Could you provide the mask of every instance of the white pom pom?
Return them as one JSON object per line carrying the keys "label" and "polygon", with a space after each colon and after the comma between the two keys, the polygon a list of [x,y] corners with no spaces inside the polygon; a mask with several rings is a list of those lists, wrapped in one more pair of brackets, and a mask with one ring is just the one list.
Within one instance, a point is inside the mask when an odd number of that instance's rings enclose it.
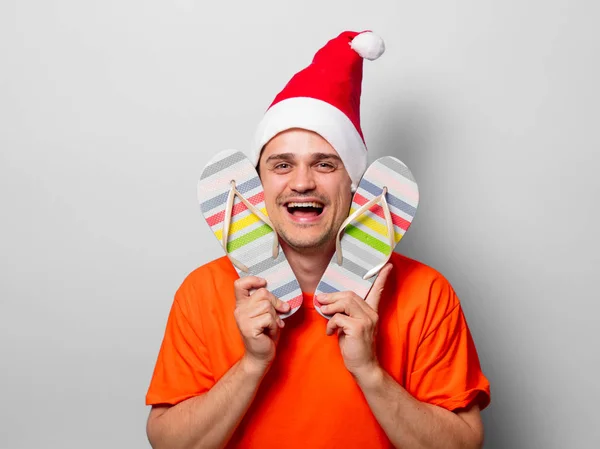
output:
{"label": "white pom pom", "polygon": [[366,32],[357,35],[350,43],[351,48],[357,52],[362,57],[369,60],[375,60],[383,54],[385,50],[385,45],[381,37],[371,32]]}

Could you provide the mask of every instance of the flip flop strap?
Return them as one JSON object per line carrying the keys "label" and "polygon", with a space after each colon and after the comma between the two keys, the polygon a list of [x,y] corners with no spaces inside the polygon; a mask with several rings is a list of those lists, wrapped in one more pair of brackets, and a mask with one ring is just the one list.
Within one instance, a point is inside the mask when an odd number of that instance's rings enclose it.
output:
{"label": "flip flop strap", "polygon": [[[237,190],[235,181],[232,179],[225,210],[225,216],[223,221],[222,240],[222,244],[223,248],[234,265],[243,272],[248,273],[249,271],[248,267],[236,259],[227,252],[227,245],[229,237],[229,232],[233,210],[234,200],[236,196],[243,202],[250,211],[273,230],[275,229],[269,218],[253,205]],[[276,234],[273,239],[272,256],[275,260],[279,254],[279,243]]]}
{"label": "flip flop strap", "polygon": [[395,244],[395,234],[394,225],[386,198],[387,191],[387,187],[384,186],[381,194],[372,199],[366,203],[349,216],[342,224],[337,234],[336,241],[336,247],[337,263],[341,266],[343,262],[343,256],[341,242],[341,235],[349,224],[356,220],[373,206],[377,204],[380,204],[383,210],[387,229],[387,235],[390,248],[390,252],[384,261],[374,267],[365,274],[363,279],[366,280],[374,276],[386,265],[390,258]]}

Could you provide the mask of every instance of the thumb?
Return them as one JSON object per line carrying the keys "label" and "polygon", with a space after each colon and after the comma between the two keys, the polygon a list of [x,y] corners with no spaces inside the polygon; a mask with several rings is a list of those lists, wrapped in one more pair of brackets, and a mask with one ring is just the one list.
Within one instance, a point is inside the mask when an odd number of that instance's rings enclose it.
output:
{"label": "thumb", "polygon": [[392,264],[388,262],[382,269],[379,273],[374,283],[365,300],[365,301],[376,313],[378,310],[379,304],[386,281],[393,268]]}

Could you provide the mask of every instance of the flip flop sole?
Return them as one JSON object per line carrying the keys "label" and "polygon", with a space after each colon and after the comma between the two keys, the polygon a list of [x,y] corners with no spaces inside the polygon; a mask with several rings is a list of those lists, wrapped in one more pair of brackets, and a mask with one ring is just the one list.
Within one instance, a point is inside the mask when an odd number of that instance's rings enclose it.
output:
{"label": "flip flop sole", "polygon": [[[247,273],[233,263],[240,277],[252,275],[264,278],[267,282],[267,289],[277,297],[291,306],[290,312],[278,315],[284,319],[297,311],[302,302],[302,292],[293,272],[280,248],[277,257],[273,257],[273,239],[277,239],[277,234],[242,202],[236,195],[232,206],[231,217],[227,238],[226,253],[231,260],[239,262],[247,267]],[[262,185],[256,169],[243,153],[235,150],[226,150],[217,154],[207,163],[198,182],[198,199],[203,216],[219,243],[223,246],[224,223],[227,213],[227,203],[231,188],[231,181],[235,181],[236,190],[253,206],[267,216]]]}
{"label": "flip flop sole", "polygon": [[419,193],[417,184],[408,167],[396,158],[387,156],[376,160],[365,172],[354,195],[350,215],[373,199],[382,194],[383,188],[387,188],[386,199],[393,224],[394,246],[390,247],[387,223],[383,207],[379,204],[374,205],[347,225],[340,240],[343,258],[341,266],[337,260],[337,254],[334,255],[315,292],[315,307],[326,319],[331,317],[320,312],[320,305],[317,300],[320,293],[331,293],[341,291],[352,291],[364,299],[378,275],[365,279],[365,275],[372,269],[388,259],[395,247],[405,234],[413,221],[419,203]]}

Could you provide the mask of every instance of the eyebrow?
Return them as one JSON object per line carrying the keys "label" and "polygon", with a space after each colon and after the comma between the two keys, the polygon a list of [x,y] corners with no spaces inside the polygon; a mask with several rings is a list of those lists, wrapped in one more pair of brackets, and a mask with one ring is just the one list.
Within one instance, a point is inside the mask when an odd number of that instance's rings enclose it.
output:
{"label": "eyebrow", "polygon": [[[271,161],[280,161],[278,160],[289,161],[294,160],[297,156],[293,153],[280,153],[269,156],[265,162],[267,163]],[[342,162],[341,158],[338,155],[329,153],[311,153],[311,159],[314,160],[332,159],[337,161]]]}

